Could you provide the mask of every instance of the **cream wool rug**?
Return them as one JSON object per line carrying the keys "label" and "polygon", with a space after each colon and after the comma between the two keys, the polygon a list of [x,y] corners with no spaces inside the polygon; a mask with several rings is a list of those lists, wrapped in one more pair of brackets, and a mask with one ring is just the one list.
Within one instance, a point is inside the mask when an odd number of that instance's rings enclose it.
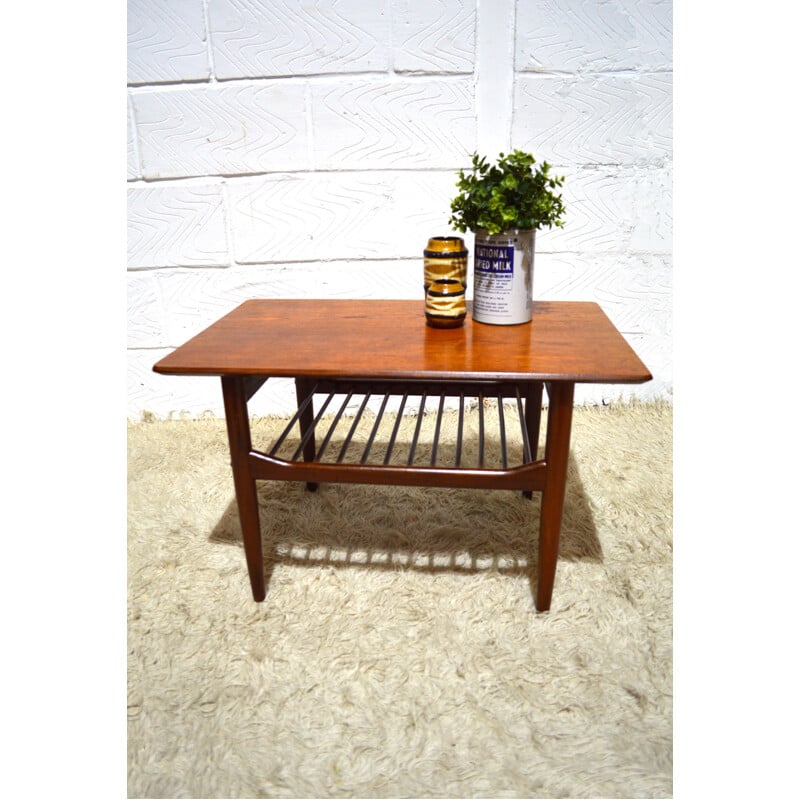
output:
{"label": "cream wool rug", "polygon": [[[310,494],[302,484],[258,483],[269,586],[262,605],[252,601],[238,526],[224,423],[216,419],[131,423],[128,432],[128,637],[129,797],[461,797],[667,797],[672,795],[672,413],[666,403],[575,409],[561,552],[550,613],[536,614],[533,607],[539,499],[527,500],[518,492],[327,485]],[[275,436],[285,420],[254,419],[254,443]]]}

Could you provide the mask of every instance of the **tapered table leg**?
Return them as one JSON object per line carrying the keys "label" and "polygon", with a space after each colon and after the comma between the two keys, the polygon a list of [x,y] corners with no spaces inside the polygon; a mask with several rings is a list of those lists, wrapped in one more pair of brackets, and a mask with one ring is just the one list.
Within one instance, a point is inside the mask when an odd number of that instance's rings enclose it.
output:
{"label": "tapered table leg", "polygon": [[[313,382],[297,377],[295,380],[295,388],[298,407],[299,409],[313,389]],[[306,432],[313,424],[314,416],[313,401],[305,407],[299,418],[301,437],[305,436]],[[312,432],[303,449],[303,457],[305,461],[313,461],[315,457],[316,451],[315,436]],[[307,482],[306,486],[309,491],[316,491],[319,485],[317,482]]]}
{"label": "tapered table leg", "polygon": [[222,386],[231,459],[237,503],[249,576],[254,600],[261,603],[266,595],[263,556],[256,486],[249,467],[249,454],[252,449],[246,391],[244,378],[237,376],[222,376]]}
{"label": "tapered table leg", "polygon": [[550,607],[555,576],[565,495],[574,394],[574,384],[570,382],[553,382],[548,384],[549,401],[545,450],[545,459],[547,467],[546,482],[542,495],[539,542],[539,553],[536,607],[538,611],[547,611]]}
{"label": "tapered table leg", "polygon": [[[529,385],[525,401],[525,423],[531,451],[531,457],[533,461],[537,460],[538,452],[537,452],[540,429],[543,386],[543,382],[534,382]],[[527,490],[522,493],[528,499],[532,499],[532,491]]]}

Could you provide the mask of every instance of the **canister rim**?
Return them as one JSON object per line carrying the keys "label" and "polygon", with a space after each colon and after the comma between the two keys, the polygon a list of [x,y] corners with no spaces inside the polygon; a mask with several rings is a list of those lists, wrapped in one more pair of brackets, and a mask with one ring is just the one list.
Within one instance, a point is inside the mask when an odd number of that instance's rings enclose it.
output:
{"label": "canister rim", "polygon": [[463,238],[454,236],[435,236],[429,238],[427,245],[424,251],[425,256],[432,257],[462,257],[468,254]]}
{"label": "canister rim", "polygon": [[469,252],[467,249],[456,251],[437,251],[425,249],[423,253],[426,258],[437,258],[446,259],[467,257]]}

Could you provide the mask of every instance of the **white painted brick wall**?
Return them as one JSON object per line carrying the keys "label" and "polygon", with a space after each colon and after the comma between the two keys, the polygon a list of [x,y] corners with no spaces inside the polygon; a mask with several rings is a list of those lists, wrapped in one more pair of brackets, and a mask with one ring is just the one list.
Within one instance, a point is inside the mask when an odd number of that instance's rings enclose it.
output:
{"label": "white painted brick wall", "polygon": [[[129,417],[223,413],[218,379],[164,377],[151,372],[155,361],[243,300],[253,297],[419,297],[422,249],[429,236],[447,233],[456,172],[476,149],[492,157],[512,147],[529,150],[565,175],[566,227],[538,233],[534,286],[535,298],[597,300],[652,370],[655,381],[640,387],[578,386],[578,400],[589,402],[669,396],[672,383],[672,4],[663,0],[437,0],[128,0],[128,179],[129,183],[128,302]],[[254,398],[254,412],[289,411],[294,399],[290,382],[276,381]]]}
{"label": "white painted brick wall", "polygon": [[230,262],[229,249],[226,234],[222,185],[176,183],[172,184],[131,185],[128,194],[128,268],[195,266],[227,266]]}
{"label": "white painted brick wall", "polygon": [[668,0],[537,0],[517,2],[515,67],[522,72],[556,72],[577,73],[626,70],[642,72],[672,70],[672,1]]}
{"label": "white painted brick wall", "polygon": [[130,85],[165,82],[200,80],[207,80],[212,76],[207,55],[207,34],[204,3],[198,0],[127,0],[128,22],[128,81]]}
{"label": "white painted brick wall", "polygon": [[358,258],[419,258],[431,230],[447,229],[452,176],[444,172],[421,172],[359,171],[344,173],[315,173],[272,175],[233,182],[229,188],[236,261],[240,263],[262,263],[290,261],[311,262]]}
{"label": "white painted brick wall", "polygon": [[313,2],[298,2],[294,0],[210,0],[208,4],[213,56],[217,77],[221,79],[351,73],[356,72],[386,72],[390,67],[390,39],[386,0],[348,0]]}
{"label": "white painted brick wall", "polygon": [[304,105],[305,85],[268,81],[174,87],[139,92],[132,97],[139,141],[142,173],[145,179],[176,178],[195,176],[261,173],[273,170],[302,170],[310,168]]}

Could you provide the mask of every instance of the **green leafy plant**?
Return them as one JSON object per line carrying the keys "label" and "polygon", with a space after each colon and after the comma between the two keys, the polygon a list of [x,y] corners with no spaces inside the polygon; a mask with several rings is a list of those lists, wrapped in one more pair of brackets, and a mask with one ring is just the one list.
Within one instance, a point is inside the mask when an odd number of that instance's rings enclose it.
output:
{"label": "green leafy plant", "polygon": [[476,153],[472,155],[472,167],[470,171],[459,170],[456,185],[458,193],[452,201],[450,224],[460,231],[483,229],[492,234],[512,229],[522,230],[556,226],[563,227],[564,204],[556,190],[563,185],[564,178],[550,175],[550,164],[543,162],[535,168],[536,161],[533,155],[515,149],[511,154],[500,153],[497,164],[491,165]]}

